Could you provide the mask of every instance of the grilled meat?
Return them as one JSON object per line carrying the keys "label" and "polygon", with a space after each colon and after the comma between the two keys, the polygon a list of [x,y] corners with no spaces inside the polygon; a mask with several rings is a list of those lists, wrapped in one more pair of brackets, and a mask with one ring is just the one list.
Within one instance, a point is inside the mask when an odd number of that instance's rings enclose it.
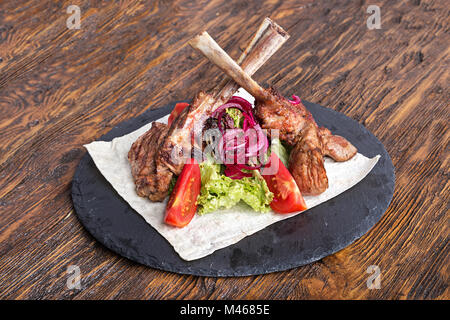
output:
{"label": "grilled meat", "polygon": [[290,154],[289,161],[289,170],[294,178],[302,194],[309,195],[316,195],[325,191],[328,187],[328,180],[325,168],[324,167],[324,161],[322,149],[322,140],[314,123],[310,122],[304,122],[302,130],[298,135],[296,143]]}
{"label": "grilled meat", "polygon": [[337,161],[345,161],[356,155],[356,148],[349,142],[342,137],[332,135],[330,131],[324,128],[320,130],[309,111],[302,104],[294,105],[284,98],[274,88],[266,90],[256,82],[220,48],[214,40],[206,33],[202,35],[195,47],[206,56],[209,60],[215,64],[225,73],[254,96],[256,101],[255,106],[256,110],[255,114],[260,122],[262,128],[279,130],[281,140],[293,147],[289,168],[301,192],[306,195],[316,195],[325,191],[328,186],[328,180],[324,166],[323,155],[329,155]]}
{"label": "grilled meat", "polygon": [[190,152],[195,146],[194,141],[194,137],[201,137],[202,130],[204,122],[212,113],[212,107],[218,101],[210,94],[200,91],[194,98],[192,104],[186,108],[175,118],[161,147],[158,151],[157,158],[169,168],[175,175],[179,175],[183,167],[184,159],[189,157]]}
{"label": "grilled meat", "polygon": [[346,161],[353,157],[356,153],[357,149],[343,137],[334,135],[326,128],[319,128],[311,114],[302,103],[294,105],[278,93],[273,87],[267,90],[270,94],[271,99],[265,100],[257,100],[255,107],[255,114],[261,124],[262,128],[269,129],[278,129],[280,133],[280,139],[288,145],[293,147],[289,161],[289,169],[295,180],[301,192],[306,195],[317,195],[325,191],[328,187],[328,180],[324,166],[324,161],[323,156],[329,156],[336,161]]}
{"label": "grilled meat", "polygon": [[294,105],[281,95],[273,87],[267,90],[274,99],[266,100],[265,101],[257,100],[255,106],[255,114],[263,128],[268,129],[278,129],[281,140],[286,144],[292,147],[289,162],[289,170],[293,176],[302,194],[309,195],[316,195],[325,191],[328,187],[328,180],[324,166],[323,151],[323,140],[316,124],[310,112],[302,104]]}
{"label": "grilled meat", "polygon": [[[128,155],[132,170],[132,175],[135,181],[137,194],[153,201],[161,201],[166,197],[170,181],[173,175],[177,175],[181,172],[183,165],[183,158],[199,151],[202,146],[193,144],[193,136],[200,136],[204,123],[214,110],[229,99],[236,92],[239,87],[234,81],[227,78],[215,88],[211,94],[200,92],[195,96],[193,103],[175,118],[170,127],[161,123],[154,123],[151,129],[139,138],[133,145]],[[285,31],[270,19],[266,17],[247,47],[241,55],[238,61],[249,74],[256,72],[281,46],[289,37]]]}
{"label": "grilled meat", "polygon": [[257,101],[255,110],[255,114],[262,128],[269,129],[275,129],[279,130],[281,140],[286,144],[292,147],[296,145],[300,137],[305,136],[302,133],[306,124],[310,122],[317,128],[321,141],[321,149],[323,154],[330,157],[339,162],[346,161],[353,157],[357,153],[357,149],[343,137],[337,135],[333,135],[329,129],[322,127],[318,127],[311,114],[301,102],[296,105],[292,104],[285,98],[279,94],[277,90],[270,87],[267,91],[274,97],[276,97],[276,104],[272,100],[266,101]]}
{"label": "grilled meat", "polygon": [[[227,102],[239,88],[239,85],[229,78],[225,78],[211,93],[199,92],[195,97],[190,107],[178,116],[176,121],[173,122],[166,139],[158,155],[162,162],[177,176],[181,171],[183,166],[182,161],[178,161],[183,158],[183,150],[188,150],[192,147],[193,143],[195,148],[202,149],[198,142],[193,140],[193,136],[200,137],[205,122],[217,107]],[[247,47],[241,55],[238,62],[247,73],[251,75],[257,71],[281,46],[290,36],[278,25],[267,17],[262,23]],[[191,46],[197,44],[198,36],[190,41]]]}
{"label": "grilled meat", "polygon": [[257,99],[255,107],[255,114],[263,128],[268,129],[278,129],[280,134],[280,139],[289,146],[293,147],[289,161],[289,169],[302,193],[306,195],[316,195],[325,191],[328,187],[328,181],[325,169],[323,156],[329,156],[336,161],[347,161],[357,153],[357,149],[343,137],[334,135],[326,128],[319,128],[316,123],[311,114],[302,103],[294,105],[278,93],[273,87],[267,90],[273,99],[261,101]]}
{"label": "grilled meat", "polygon": [[160,146],[166,137],[169,129],[167,125],[159,122],[154,122],[150,130],[139,137],[133,144],[128,153],[128,157],[131,167],[132,176],[135,182],[137,194],[142,197],[147,197],[153,201],[162,201],[167,196],[168,192],[169,183],[173,175],[169,168],[155,157],[158,151]]}
{"label": "grilled meat", "polygon": [[292,105],[286,98],[279,94],[277,90],[273,88],[269,88],[267,91],[270,95],[274,97],[274,100],[269,100],[263,101],[257,100],[255,106],[255,115],[262,128],[269,129],[274,129],[278,130],[280,139],[286,144],[292,147],[295,145],[302,130],[305,124],[305,119],[312,119],[312,116],[308,110],[301,106]]}
{"label": "grilled meat", "polygon": [[322,150],[325,155],[330,157],[336,161],[341,162],[346,161],[352,158],[357,152],[357,148],[352,145],[349,141],[342,137],[337,135],[333,135],[328,128],[320,127],[319,132],[321,136],[323,144],[323,148]]}

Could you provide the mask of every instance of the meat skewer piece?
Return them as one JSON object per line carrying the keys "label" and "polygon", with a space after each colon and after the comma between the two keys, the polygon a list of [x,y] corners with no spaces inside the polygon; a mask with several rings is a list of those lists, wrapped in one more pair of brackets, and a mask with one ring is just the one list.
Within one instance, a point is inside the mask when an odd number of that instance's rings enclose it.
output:
{"label": "meat skewer piece", "polygon": [[[210,93],[200,92],[195,96],[191,105],[182,112],[172,124],[164,144],[159,153],[162,162],[176,175],[180,173],[183,166],[183,159],[192,147],[192,136],[200,137],[205,122],[219,106],[227,102],[238,89],[239,85],[227,77]],[[290,36],[279,26],[269,18],[265,18],[249,45],[238,60],[241,64],[243,70],[247,73],[251,75],[259,69],[281,46]],[[190,43],[195,43],[198,36],[190,41]]]}
{"label": "meat skewer piece", "polygon": [[[181,171],[183,165],[175,165],[171,158],[171,151],[179,144],[190,142],[185,140],[190,136],[195,124],[207,118],[219,106],[227,101],[239,87],[233,80],[226,78],[210,95],[200,91],[195,97],[191,107],[185,109],[173,122],[171,128],[162,123],[155,122],[150,130],[137,139],[133,144],[128,154],[128,158],[131,166],[132,175],[136,185],[136,191],[139,196],[146,197],[153,201],[163,201],[167,195],[170,181],[174,173],[178,175]],[[266,18],[238,60],[247,71],[252,74],[262,66],[281,46],[289,37],[285,31],[270,19]]]}
{"label": "meat skewer piece", "polygon": [[263,88],[255,81],[231,58],[220,47],[205,31],[189,44],[198,50],[230,77],[255,97],[255,114],[264,129],[278,129],[281,140],[293,147],[289,161],[289,168],[301,192],[306,195],[316,195],[326,191],[328,183],[323,156],[328,155],[339,161],[346,161],[355,155],[357,150],[353,145],[342,137],[332,135],[328,129],[318,127],[311,114],[302,104],[293,105],[273,88],[267,90]]}

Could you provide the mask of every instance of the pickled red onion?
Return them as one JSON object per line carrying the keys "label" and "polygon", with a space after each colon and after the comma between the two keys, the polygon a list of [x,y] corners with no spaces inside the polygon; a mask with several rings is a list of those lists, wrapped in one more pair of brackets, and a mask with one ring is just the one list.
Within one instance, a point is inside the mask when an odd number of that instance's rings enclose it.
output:
{"label": "pickled red onion", "polygon": [[292,95],[292,100],[289,100],[290,103],[296,105],[300,103],[301,103],[301,99],[297,96],[296,95]]}
{"label": "pickled red onion", "polygon": [[[251,103],[241,97],[233,96],[227,103],[217,108],[213,115],[218,121],[218,127],[223,136],[219,141],[219,156],[225,165],[225,175],[233,179],[239,179],[251,176],[251,173],[242,172],[242,169],[251,170],[259,169],[262,165],[258,164],[252,165],[246,164],[250,158],[254,158],[266,153],[269,145],[267,137],[255,119],[253,115],[252,107]],[[230,124],[225,117],[229,116],[225,111],[230,108],[234,108],[240,110],[244,119],[242,128],[237,128]],[[233,163],[225,163],[230,160],[228,156],[231,152]],[[223,125],[224,121],[230,129],[225,130]],[[245,163],[238,163],[243,159]],[[254,135],[256,132],[256,138]]]}

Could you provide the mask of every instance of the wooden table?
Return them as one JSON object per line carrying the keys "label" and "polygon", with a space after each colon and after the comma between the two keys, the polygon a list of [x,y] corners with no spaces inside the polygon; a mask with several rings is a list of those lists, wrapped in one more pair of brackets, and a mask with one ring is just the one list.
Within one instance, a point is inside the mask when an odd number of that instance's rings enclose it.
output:
{"label": "wooden table", "polygon": [[[267,299],[379,299],[449,299],[449,263],[448,217],[449,185],[449,42],[449,9],[447,1],[325,1],[128,1],[29,1],[7,0],[0,5],[0,298],[7,299]],[[254,76],[259,83],[275,85],[286,96],[293,94],[339,111],[362,123],[382,141],[390,154],[396,169],[396,189],[392,203],[382,219],[366,235],[344,250],[307,266],[272,274],[239,278],[205,278],[167,273],[138,265],[106,249],[85,231],[75,215],[70,195],[71,181],[77,165],[86,151],[82,145],[96,139],[124,120],[135,117],[148,108],[156,108],[171,101],[189,99],[200,89],[210,89],[223,75],[185,43],[205,28],[235,59],[265,16],[270,16],[291,34],[291,40]],[[365,22],[371,14],[366,11],[370,4],[379,5],[381,14],[381,29],[369,30]],[[80,29],[67,29],[66,20],[71,16],[65,11],[69,5],[78,5],[81,10]],[[381,273],[381,289],[367,289],[368,268],[377,265]],[[81,289],[68,289],[69,265],[79,265],[81,273]]]}

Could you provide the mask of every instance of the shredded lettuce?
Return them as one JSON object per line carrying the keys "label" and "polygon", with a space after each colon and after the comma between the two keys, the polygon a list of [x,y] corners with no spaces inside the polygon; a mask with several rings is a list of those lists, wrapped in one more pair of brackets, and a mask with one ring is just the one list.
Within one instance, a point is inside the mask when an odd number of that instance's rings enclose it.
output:
{"label": "shredded lettuce", "polygon": [[200,194],[197,200],[198,204],[198,212],[200,215],[221,209],[226,209],[232,207],[242,200],[244,202],[258,212],[266,212],[270,210],[270,204],[274,195],[270,192],[264,179],[257,173],[252,177],[245,177],[237,181],[225,176],[222,172],[222,166],[219,164],[214,164],[210,162],[205,162],[200,165],[202,186]]}
{"label": "shredded lettuce", "polygon": [[242,128],[243,121],[244,117],[243,118],[242,113],[239,109],[233,108],[229,108],[225,110],[227,114],[230,115],[234,122],[234,127],[237,128]]}
{"label": "shredded lettuce", "polygon": [[289,151],[286,149],[278,138],[274,139],[272,139],[271,146],[271,151],[274,151],[280,159],[286,168],[287,166],[288,168],[289,155]]}
{"label": "shredded lettuce", "polygon": [[[270,204],[273,199],[273,194],[268,187],[258,170],[251,170],[253,177],[244,177],[240,179],[232,179],[224,175],[224,166],[213,162],[213,159],[209,159],[200,165],[201,177],[201,189],[199,197],[197,198],[198,210],[198,214],[204,214],[222,209],[227,209],[233,207],[241,201],[245,203],[257,212],[266,212],[270,211]],[[288,166],[289,153],[278,138],[272,141],[271,150],[277,153],[284,165]],[[225,111],[233,120],[234,128],[242,128],[244,118],[240,109],[229,108]]]}
{"label": "shredded lettuce", "polygon": [[172,176],[172,178],[169,183],[168,195],[170,196],[175,186],[177,180],[177,176]]}

